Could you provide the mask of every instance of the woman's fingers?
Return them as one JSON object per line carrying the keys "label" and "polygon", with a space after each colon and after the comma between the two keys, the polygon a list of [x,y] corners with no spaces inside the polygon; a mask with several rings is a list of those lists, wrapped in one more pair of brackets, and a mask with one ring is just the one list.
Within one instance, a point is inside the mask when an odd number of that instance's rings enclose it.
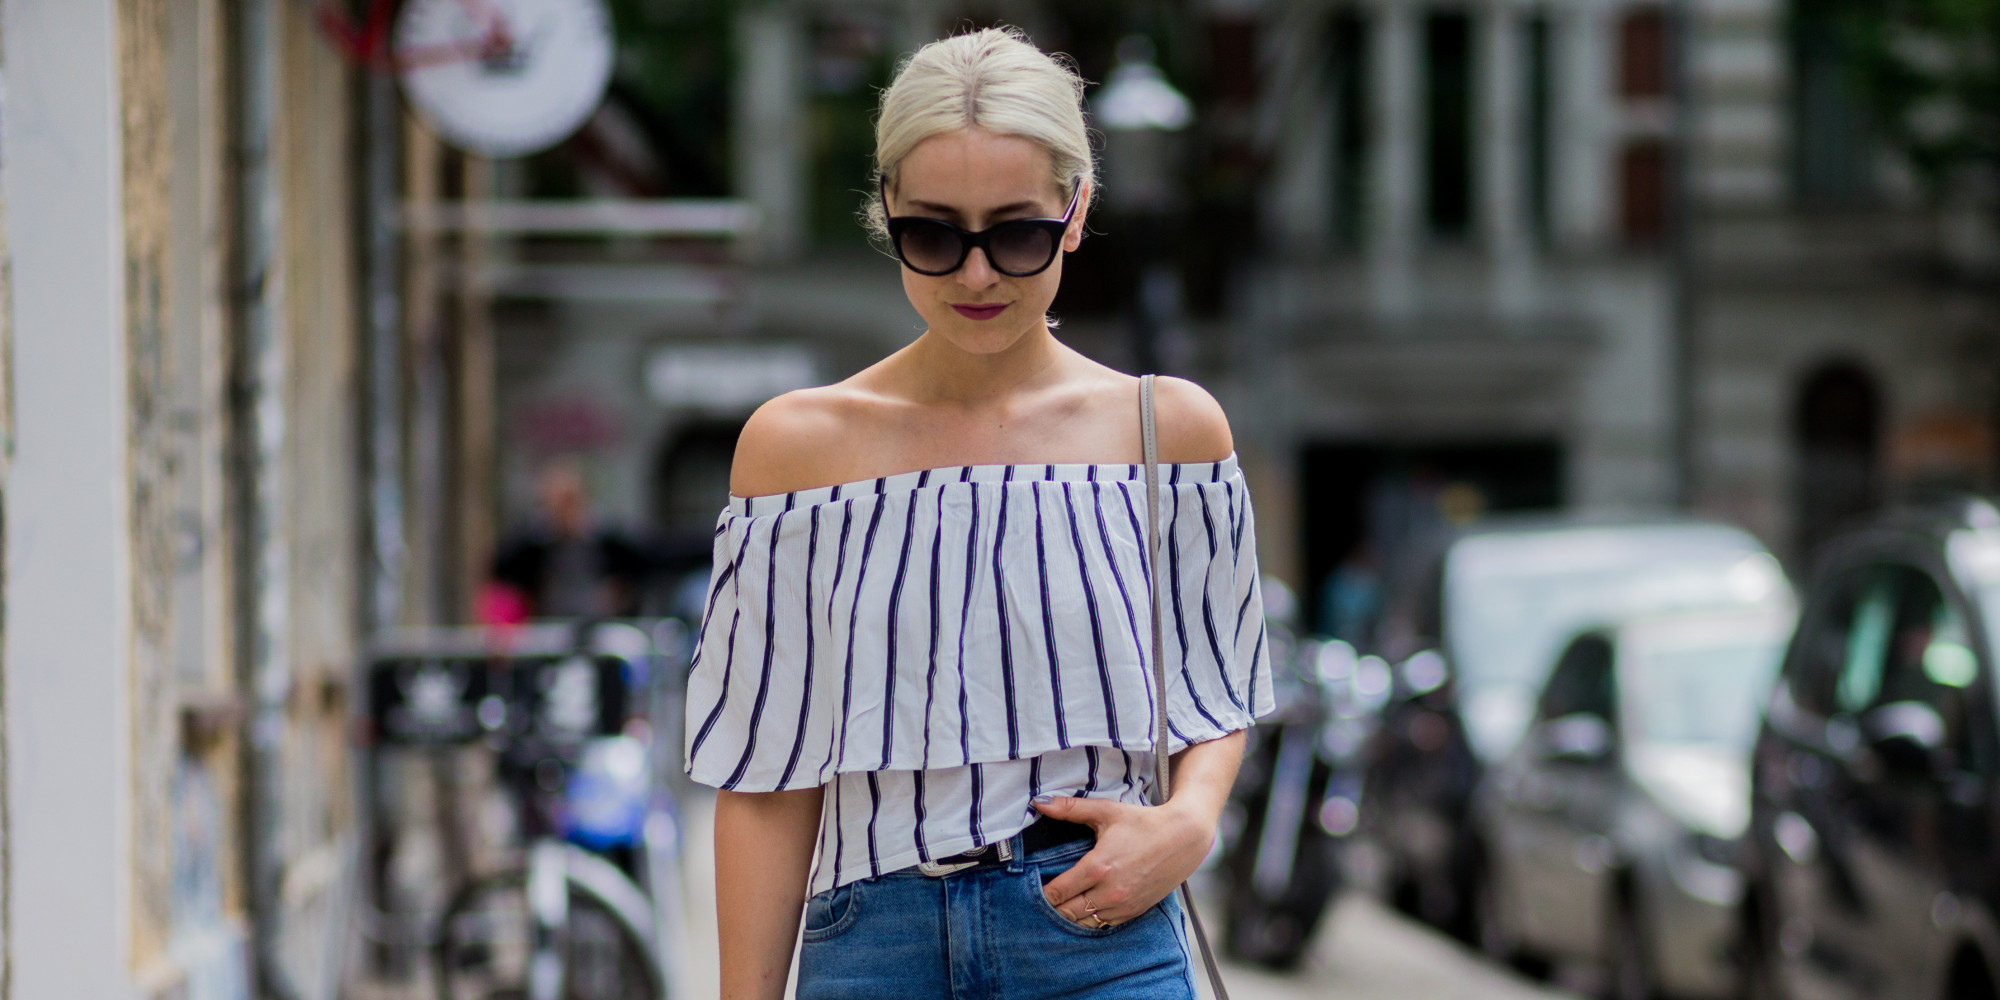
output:
{"label": "woman's fingers", "polygon": [[1043,891],[1046,898],[1060,911],[1068,914],[1073,906],[1080,908],[1082,904],[1075,901],[1095,885],[1107,871],[1100,854],[1101,848],[1093,848],[1068,869],[1044,885]]}
{"label": "woman's fingers", "polygon": [[1140,807],[1106,799],[1097,799],[1075,796],[1042,796],[1034,801],[1033,806],[1044,815],[1057,819],[1089,826],[1101,833],[1104,827],[1120,819],[1123,812]]}
{"label": "woman's fingers", "polygon": [[1057,876],[1044,886],[1044,894],[1061,914],[1073,922],[1086,927],[1098,926],[1097,919],[1107,926],[1125,922],[1141,914],[1152,903],[1142,901],[1118,874],[1105,852],[1100,847],[1083,856],[1071,868]]}

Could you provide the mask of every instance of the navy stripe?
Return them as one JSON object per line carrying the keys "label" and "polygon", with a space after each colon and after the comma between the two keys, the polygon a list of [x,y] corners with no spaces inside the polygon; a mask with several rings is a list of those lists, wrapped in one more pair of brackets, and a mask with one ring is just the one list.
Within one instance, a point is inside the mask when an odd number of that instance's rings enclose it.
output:
{"label": "navy stripe", "polygon": [[1088,766],[1087,775],[1084,789],[1076,794],[1080,797],[1086,796],[1090,791],[1096,790],[1099,768],[1099,748],[1095,746],[1085,747]]}
{"label": "navy stripe", "polygon": [[835,870],[839,871],[843,869],[842,859],[844,854],[844,824],[842,818],[842,792],[845,782],[837,780],[833,782],[834,792],[834,815],[835,845],[834,860]]}
{"label": "navy stripe", "polygon": [[[727,642],[724,668],[717,700],[699,730],[688,752],[688,761],[691,766],[723,710],[728,698],[735,648],[735,640],[741,616],[739,602],[733,601],[732,617]],[[718,593],[722,582],[730,579],[736,565],[740,564],[746,552],[752,532],[746,530],[736,556],[731,564],[730,571],[719,578],[715,589]],[[713,607],[713,593],[711,599],[711,614]]]}
{"label": "navy stripe", "polygon": [[967,625],[970,619],[971,599],[974,588],[980,523],[979,514],[980,488],[975,484],[969,487],[971,529],[968,534],[964,585],[957,648],[958,684],[958,712],[961,764],[970,763],[968,716],[968,701],[965,683],[965,640]]}
{"label": "navy stripe", "polygon": [[[1063,489],[1067,518],[1077,558],[1077,565],[1091,626],[1093,644],[1104,702],[1108,739],[1115,745],[1119,743],[1118,717],[1095,587],[1089,573],[1087,551],[1077,518],[1068,483],[1063,483]],[[1098,488],[1092,483],[1093,494]]]}
{"label": "navy stripe", "polygon": [[1017,759],[1020,755],[1020,736],[1012,660],[1011,629],[1007,612],[1008,599],[1004,576],[1004,550],[1007,503],[1006,485],[1011,479],[1013,468],[1004,470],[1000,488],[993,555],[994,563],[995,599],[1009,745],[1008,759]]}
{"label": "navy stripe", "polygon": [[820,526],[820,508],[816,506],[809,511],[810,525],[807,556],[803,576],[803,619],[805,631],[801,701],[795,739],[787,764],[778,783],[778,789],[788,788],[801,758],[804,742],[809,728],[813,686],[815,634],[813,617],[810,611],[812,607],[813,568]]}
{"label": "navy stripe", "polygon": [[1214,565],[1220,554],[1220,548],[1206,491],[1198,489],[1194,491],[1201,503],[1203,524],[1206,530],[1209,544],[1209,561],[1204,567],[1201,606],[1204,629],[1214,660],[1217,675],[1221,680],[1226,696],[1237,709],[1242,710],[1243,704],[1228,676],[1228,661],[1222,650],[1215,622],[1208,584]]}
{"label": "navy stripe", "polygon": [[912,500],[909,504],[898,564],[889,599],[885,632],[885,674],[882,712],[883,716],[883,745],[880,769],[888,770],[893,753],[900,604],[903,587],[906,578],[915,520],[918,504]]}
{"label": "navy stripe", "polygon": [[982,827],[983,789],[983,765],[973,763],[970,767],[971,777],[971,791],[969,811],[969,830],[975,846],[984,846],[986,841]]}
{"label": "navy stripe", "polygon": [[1256,686],[1261,655],[1265,648],[1267,628],[1266,624],[1260,620],[1258,638],[1253,648],[1251,660],[1248,668],[1249,688],[1249,700],[1248,711],[1255,711]]}
{"label": "navy stripe", "polygon": [[1058,747],[1070,747],[1065,706],[1062,694],[1060,660],[1050,596],[1043,519],[1041,515],[1040,489],[1029,487],[1035,513],[1035,545],[1045,647],[1048,664]]}
{"label": "navy stripe", "polygon": [[729,778],[719,788],[732,791],[742,780],[750,765],[760,733],[761,717],[768,702],[771,674],[777,640],[776,617],[776,595],[778,552],[784,514],[772,519],[770,547],[767,559],[767,584],[765,594],[764,652],[758,686],[739,762]]}
{"label": "navy stripe", "polygon": [[[830,634],[835,632],[834,607],[837,603],[838,589],[845,560],[852,521],[852,500],[842,502],[842,524],[837,550],[836,570],[827,595],[826,608],[827,628]],[[836,725],[829,725],[827,758],[820,763],[819,777],[822,784],[826,780],[828,767],[834,763],[836,740],[843,747],[846,725],[846,710],[851,690],[851,669],[843,679],[842,714]],[[850,630],[849,643],[849,659],[851,663],[852,634]]]}
{"label": "navy stripe", "polygon": [[941,487],[936,496],[936,522],[931,548],[931,559],[929,579],[929,640],[925,703],[923,719],[923,748],[921,766],[927,769],[930,765],[931,725],[935,694],[941,626],[941,554],[943,542],[944,498],[945,489]]}
{"label": "navy stripe", "polygon": [[[711,582],[706,609],[703,614],[699,635],[706,636],[718,599],[723,589],[733,577],[736,569],[736,560],[730,560]],[[700,663],[703,644],[698,644],[689,666],[689,674],[693,673]],[[747,543],[748,529],[745,533]]]}
{"label": "navy stripe", "polygon": [[[1146,636],[1140,637],[1135,617],[1133,629],[1136,644],[1149,681],[1145,686],[1149,712],[1163,710],[1154,704],[1155,697],[1151,683],[1153,650],[1150,633],[1151,625],[1151,604],[1155,582],[1149,570],[1153,533],[1158,531],[1157,525],[1147,528],[1141,528],[1129,486],[1121,483],[1119,491],[1139,549],[1140,571],[1148,601],[1149,618]],[[1135,609],[1130,609],[1128,601],[1128,614],[1134,613]],[[1155,730],[1149,725],[1149,733]]]}
{"label": "navy stripe", "polygon": [[926,817],[925,784],[925,771],[920,769],[911,772],[913,780],[913,806],[914,820],[912,831],[916,849],[921,862],[928,863],[933,860],[928,849],[923,830]]}
{"label": "navy stripe", "polygon": [[[1196,710],[1217,729],[1224,729],[1223,725],[1207,708],[1196,688],[1189,664],[1189,644],[1180,582],[1178,532],[1170,529],[1166,536],[1169,563],[1167,575],[1170,582],[1171,601],[1181,657],[1181,674]],[[1179,525],[1180,491],[1172,489],[1173,502],[1169,525]],[[1177,467],[1172,476],[1177,483],[1179,471]]]}
{"label": "navy stripe", "polygon": [[859,604],[876,534],[886,503],[878,493],[874,504],[857,567],[850,612],[844,669],[840,743],[835,768],[837,773],[843,765],[847,746],[847,721],[851,715],[854,641],[857,630]]}
{"label": "navy stripe", "polygon": [[876,828],[881,809],[881,795],[876,771],[871,771],[866,774],[870,797],[870,813],[866,828],[866,834],[870,873],[871,877],[879,877],[882,873],[877,845]]}
{"label": "navy stripe", "polygon": [[833,615],[840,581],[844,571],[852,518],[852,500],[843,503],[843,514],[842,525],[837,547],[836,569],[829,589],[826,611],[827,624],[830,631],[833,627],[834,621]]}
{"label": "navy stripe", "polygon": [[1247,515],[1247,497],[1239,497],[1234,483],[1227,483],[1225,487],[1231,513],[1232,524],[1231,529],[1233,552],[1233,558],[1240,563],[1243,532],[1248,520]]}

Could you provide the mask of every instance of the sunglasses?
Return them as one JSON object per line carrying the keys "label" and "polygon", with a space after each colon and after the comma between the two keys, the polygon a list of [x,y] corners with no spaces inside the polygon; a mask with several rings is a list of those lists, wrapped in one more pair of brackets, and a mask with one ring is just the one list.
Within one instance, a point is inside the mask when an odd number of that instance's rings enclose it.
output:
{"label": "sunglasses", "polygon": [[[975,233],[938,219],[909,216],[887,218],[888,231],[895,254],[911,270],[927,276],[945,276],[961,268],[974,247],[983,250],[993,269],[1010,277],[1030,277],[1047,269],[1056,258],[1065,232],[1074,215],[1081,192],[1080,180],[1061,219],[1037,218],[1013,219],[1000,222]],[[885,181],[880,193],[885,217],[888,212]]]}

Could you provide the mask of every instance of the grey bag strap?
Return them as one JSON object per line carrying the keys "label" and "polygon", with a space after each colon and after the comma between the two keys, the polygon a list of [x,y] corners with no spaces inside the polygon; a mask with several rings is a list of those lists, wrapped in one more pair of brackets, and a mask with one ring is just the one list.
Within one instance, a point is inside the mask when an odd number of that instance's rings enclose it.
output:
{"label": "grey bag strap", "polygon": [[[1160,526],[1159,467],[1154,398],[1154,374],[1140,376],[1141,427],[1148,514],[1147,532],[1150,602],[1154,718],[1153,741],[1155,772],[1152,799],[1155,805],[1163,804],[1170,795],[1170,779],[1166,673],[1164,654],[1160,577]],[[1189,887],[1184,881],[1179,890],[1215,1000],[1228,1000],[1229,995]]]}

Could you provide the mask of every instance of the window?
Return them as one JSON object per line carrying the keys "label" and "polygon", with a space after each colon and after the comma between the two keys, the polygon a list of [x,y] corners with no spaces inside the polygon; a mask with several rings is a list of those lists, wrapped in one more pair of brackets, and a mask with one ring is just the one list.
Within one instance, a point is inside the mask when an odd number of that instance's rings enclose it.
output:
{"label": "window", "polygon": [[1808,205],[1827,206],[1866,204],[1874,190],[1872,158],[1874,152],[1864,108],[1853,87],[1848,41],[1843,38],[1839,19],[1830,0],[1800,0],[1791,17],[1792,119],[1794,123],[1793,176],[1799,198]]}
{"label": "window", "polygon": [[1426,194],[1427,223],[1434,234],[1449,237],[1465,236],[1470,232],[1472,216],[1471,184],[1474,171],[1472,133],[1472,75],[1471,20],[1465,13],[1433,13],[1425,22]]}
{"label": "window", "polygon": [[1668,96],[1670,86],[1669,43],[1668,20],[1661,8],[1642,8],[1626,14],[1619,27],[1619,94],[1626,99],[1656,99]]}
{"label": "window", "polygon": [[1668,208],[1669,154],[1665,143],[1657,140],[1640,140],[1629,143],[1622,152],[1619,165],[1621,228],[1627,242],[1641,245],[1657,243],[1665,234]]}
{"label": "window", "polygon": [[1574,639],[1561,656],[1543,693],[1538,709],[1539,718],[1550,720],[1579,714],[1596,716],[1610,723],[1615,717],[1615,699],[1612,646],[1604,636],[1593,633]]}
{"label": "window", "polygon": [[1552,230],[1551,182],[1552,168],[1552,36],[1550,19],[1545,15],[1534,15],[1525,22],[1528,78],[1525,89],[1527,105],[1527,151],[1526,198],[1531,230],[1538,242],[1547,243]]}
{"label": "window", "polygon": [[1331,50],[1331,68],[1334,114],[1334,168],[1332,172],[1334,232],[1336,244],[1345,248],[1358,248],[1364,240],[1368,199],[1369,149],[1369,67],[1368,21],[1352,12],[1342,12],[1333,19]]}
{"label": "window", "polygon": [[[1832,667],[1831,709],[1865,720],[1871,711],[1912,702],[1932,709],[1943,726],[1941,747],[1963,767],[1973,767],[1975,751],[1973,715],[1979,705],[1971,693],[1981,671],[1963,615],[1928,573],[1911,566],[1887,564],[1872,567],[1851,577],[1820,630],[1821,662]],[[1827,642],[1837,637],[1837,648]]]}

